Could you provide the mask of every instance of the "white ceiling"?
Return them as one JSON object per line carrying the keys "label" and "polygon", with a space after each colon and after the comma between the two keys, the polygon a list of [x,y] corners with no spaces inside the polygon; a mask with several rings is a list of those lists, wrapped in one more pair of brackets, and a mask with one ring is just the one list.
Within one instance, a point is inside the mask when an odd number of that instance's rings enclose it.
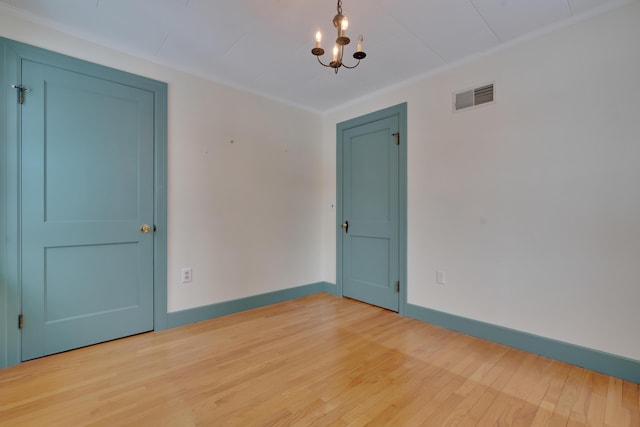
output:
{"label": "white ceiling", "polygon": [[332,0],[0,0],[8,8],[19,9],[39,22],[103,45],[217,81],[276,98],[314,111],[325,111],[371,93],[452,64],[518,39],[555,27],[569,21],[628,3],[632,0],[343,0],[343,12],[351,22],[347,34],[353,41],[346,51],[350,60],[358,34],[364,34],[363,50],[368,54],[356,70],[341,69],[337,75],[329,68],[322,68],[310,52],[314,45],[314,32],[320,27],[324,36],[325,57],[329,56],[335,33],[331,21],[336,12],[336,2]]}

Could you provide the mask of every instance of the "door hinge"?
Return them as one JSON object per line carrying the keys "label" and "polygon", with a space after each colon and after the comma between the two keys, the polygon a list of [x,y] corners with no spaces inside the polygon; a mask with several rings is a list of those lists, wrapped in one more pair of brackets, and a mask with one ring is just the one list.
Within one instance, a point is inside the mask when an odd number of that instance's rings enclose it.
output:
{"label": "door hinge", "polygon": [[394,133],[391,135],[395,137],[395,141],[396,145],[400,145],[400,136],[399,132],[395,132],[397,133]]}
{"label": "door hinge", "polygon": [[397,292],[399,293],[400,291],[400,281],[396,281],[395,285],[396,291]]}
{"label": "door hinge", "polygon": [[19,314],[18,317],[18,327],[20,330],[23,329],[24,320],[23,318],[23,314]]}
{"label": "door hinge", "polygon": [[28,92],[31,90],[21,85],[17,85],[13,84],[11,87],[18,90],[18,102],[19,104],[23,104],[24,102],[24,92]]}

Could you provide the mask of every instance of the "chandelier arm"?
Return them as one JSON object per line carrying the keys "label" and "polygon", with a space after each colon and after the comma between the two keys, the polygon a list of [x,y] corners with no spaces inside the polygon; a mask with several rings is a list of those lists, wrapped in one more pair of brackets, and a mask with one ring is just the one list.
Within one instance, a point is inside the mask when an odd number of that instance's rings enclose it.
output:
{"label": "chandelier arm", "polygon": [[360,60],[357,60],[357,63],[355,65],[351,66],[345,65],[347,64],[342,63],[342,66],[348,69],[352,69],[357,67],[360,63]]}
{"label": "chandelier arm", "polygon": [[316,56],[317,59],[320,64],[325,67],[331,67],[330,65],[326,64],[321,61],[319,56]]}

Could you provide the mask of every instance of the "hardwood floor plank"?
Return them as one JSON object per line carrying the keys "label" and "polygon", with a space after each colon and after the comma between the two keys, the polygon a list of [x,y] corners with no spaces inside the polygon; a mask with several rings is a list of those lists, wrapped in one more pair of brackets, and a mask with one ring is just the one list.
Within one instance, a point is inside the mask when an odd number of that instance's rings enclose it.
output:
{"label": "hardwood floor plank", "polygon": [[624,422],[624,412],[622,406],[622,385],[623,381],[620,379],[611,377],[609,380],[609,385],[607,395],[605,414],[605,425],[610,426],[622,425]]}
{"label": "hardwood floor plank", "polygon": [[624,381],[623,384],[622,399],[622,403],[624,410],[628,417],[630,425],[635,425],[640,426],[640,405],[638,405],[640,398],[640,385],[628,381]]}
{"label": "hardwood floor plank", "polygon": [[435,426],[600,425],[639,427],[640,395],[639,385],[431,325],[362,303],[325,294],[319,294],[165,331],[144,334],[30,361],[0,371],[0,426],[321,426]]}

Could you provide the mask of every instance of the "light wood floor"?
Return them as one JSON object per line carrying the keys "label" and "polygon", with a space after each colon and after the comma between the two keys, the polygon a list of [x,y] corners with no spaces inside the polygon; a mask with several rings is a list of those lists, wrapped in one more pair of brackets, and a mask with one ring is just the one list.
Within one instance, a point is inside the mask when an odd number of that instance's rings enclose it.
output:
{"label": "light wood floor", "polygon": [[0,370],[0,426],[70,426],[93,425],[116,426],[286,426],[290,425],[345,426],[377,425],[384,426],[476,426],[640,426],[639,385],[430,325],[361,303],[324,294],[316,295],[165,331],[150,333],[60,354]]}

